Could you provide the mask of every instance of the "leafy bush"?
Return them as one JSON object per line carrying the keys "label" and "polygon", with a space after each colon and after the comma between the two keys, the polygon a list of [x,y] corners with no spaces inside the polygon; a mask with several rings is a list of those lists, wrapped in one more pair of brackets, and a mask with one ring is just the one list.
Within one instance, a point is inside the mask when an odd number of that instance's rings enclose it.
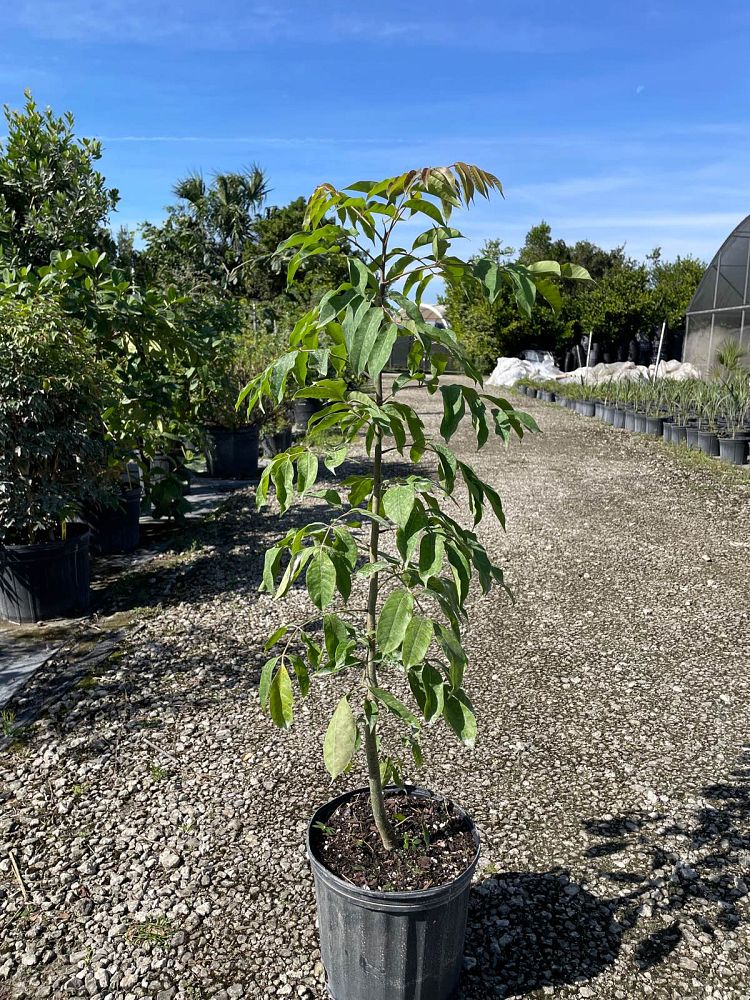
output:
{"label": "leafy bush", "polygon": [[10,544],[28,544],[60,538],[65,522],[74,517],[85,502],[101,500],[106,490],[101,476],[108,458],[101,412],[114,399],[115,387],[105,365],[99,361],[78,326],[47,300],[37,299],[26,303],[16,300],[0,301],[0,327],[3,337],[3,349],[0,353],[0,541]]}

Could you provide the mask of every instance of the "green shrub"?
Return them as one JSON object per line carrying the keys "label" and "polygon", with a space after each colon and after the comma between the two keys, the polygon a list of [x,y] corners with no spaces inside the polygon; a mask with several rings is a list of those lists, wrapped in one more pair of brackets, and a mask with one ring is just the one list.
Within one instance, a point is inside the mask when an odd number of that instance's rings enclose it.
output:
{"label": "green shrub", "polygon": [[106,441],[100,412],[111,401],[114,388],[106,366],[96,360],[92,350],[78,327],[49,302],[37,299],[28,301],[0,301],[0,327],[4,344],[0,356],[0,541],[10,544],[27,544],[60,538],[66,522],[76,515],[84,502],[101,500],[105,491],[102,475],[106,462]]}

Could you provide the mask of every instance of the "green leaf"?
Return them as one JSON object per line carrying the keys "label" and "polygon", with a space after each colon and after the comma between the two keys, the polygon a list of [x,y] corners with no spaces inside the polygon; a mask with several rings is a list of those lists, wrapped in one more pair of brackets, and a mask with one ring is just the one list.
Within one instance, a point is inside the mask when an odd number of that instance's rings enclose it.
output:
{"label": "green leaf", "polygon": [[407,524],[415,502],[416,497],[414,489],[407,485],[396,485],[387,489],[382,499],[383,509],[389,519],[402,528]]}
{"label": "green leaf", "polygon": [[398,648],[404,637],[408,623],[413,613],[413,596],[409,591],[399,588],[391,593],[385,601],[378,620],[376,635],[378,645],[383,652],[390,652]]}
{"label": "green leaf", "polygon": [[352,333],[349,349],[350,362],[356,374],[362,374],[366,366],[371,353],[376,343],[383,318],[383,313],[381,309],[372,306],[367,312]]}
{"label": "green leaf", "polygon": [[279,656],[274,656],[266,661],[261,671],[259,686],[259,694],[261,707],[265,712],[268,706],[269,692],[274,669],[279,660]]}
{"label": "green leaf", "polygon": [[465,412],[464,396],[460,385],[454,384],[440,386],[440,391],[443,398],[444,413],[440,428],[441,435],[447,441],[455,432]]}
{"label": "green leaf", "polygon": [[473,747],[476,739],[477,731],[477,725],[472,706],[462,691],[451,693],[446,693],[443,714],[446,721],[453,731],[466,746]]}
{"label": "green leaf", "polygon": [[350,763],[355,750],[357,738],[357,726],[348,700],[345,696],[340,699],[329,723],[324,739],[323,752],[324,763],[331,777],[335,779],[346,770]]}
{"label": "green leaf", "polygon": [[271,683],[269,691],[269,708],[272,720],[280,728],[289,728],[293,721],[293,692],[290,677],[283,662]]}
{"label": "green leaf", "polygon": [[264,644],[264,650],[270,650],[287,632],[290,626],[286,625],[282,625],[274,631]]}
{"label": "green leaf", "polygon": [[422,537],[420,541],[418,564],[419,576],[424,584],[432,576],[436,576],[440,573],[443,563],[445,547],[443,536],[428,530]]}
{"label": "green leaf", "polygon": [[275,587],[275,577],[279,567],[282,551],[281,546],[272,546],[265,553],[261,588],[267,592],[273,594]]}
{"label": "green leaf", "polygon": [[317,608],[323,610],[331,601],[334,594],[336,582],[336,574],[335,567],[329,555],[323,549],[318,549],[313,556],[308,567],[306,575],[306,585],[310,598]]}
{"label": "green leaf", "polygon": [[300,689],[300,692],[303,698],[308,695],[310,687],[310,677],[306,666],[302,658],[299,654],[292,654],[291,659]]}
{"label": "green leaf", "polygon": [[380,333],[369,355],[366,365],[366,370],[372,378],[376,378],[382,371],[389,360],[398,335],[398,327],[393,323],[389,323]]}
{"label": "green leaf", "polygon": [[271,475],[274,485],[278,502],[282,513],[287,510],[291,501],[293,490],[294,472],[291,460],[286,454],[281,454],[278,461],[274,461],[271,467]]}
{"label": "green leaf", "polygon": [[431,620],[420,616],[414,616],[408,624],[405,633],[402,645],[402,662],[405,667],[410,667],[422,662],[427,653],[433,637],[433,624]]}
{"label": "green leaf", "polygon": [[420,668],[410,670],[408,674],[409,684],[426,721],[430,724],[443,713],[445,683],[441,674],[436,668],[429,663],[425,663]]}
{"label": "green leaf", "polygon": [[304,495],[314,484],[317,478],[318,468],[318,460],[316,456],[310,452],[306,452],[301,455],[297,461],[297,488],[300,495]]}
{"label": "green leaf", "polygon": [[377,687],[370,690],[372,694],[395,715],[415,728],[419,727],[420,723],[416,716],[396,697],[386,690]]}

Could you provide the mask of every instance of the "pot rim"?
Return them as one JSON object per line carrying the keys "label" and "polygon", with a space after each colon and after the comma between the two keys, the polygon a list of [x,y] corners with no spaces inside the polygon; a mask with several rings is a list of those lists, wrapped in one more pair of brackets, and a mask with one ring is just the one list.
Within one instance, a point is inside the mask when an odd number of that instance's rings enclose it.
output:
{"label": "pot rim", "polygon": [[69,536],[65,539],[57,539],[53,541],[27,544],[20,543],[0,544],[0,550],[16,554],[31,555],[51,553],[66,548],[78,548],[82,543],[90,541],[91,531],[89,526],[78,521],[67,522],[67,532]]}
{"label": "pot rim", "polygon": [[315,877],[339,894],[368,908],[389,911],[421,909],[444,905],[449,900],[460,894],[471,881],[479,859],[481,848],[480,836],[472,818],[454,800],[417,785],[405,784],[385,786],[384,793],[405,792],[416,796],[441,799],[450,803],[468,823],[476,848],[472,859],[467,868],[453,880],[426,890],[416,890],[389,892],[362,888],[342,879],[333,873],[314,853],[311,842],[311,834],[314,824],[328,818],[338,806],[358,795],[369,795],[369,787],[361,787],[347,791],[318,807],[311,818],[306,833],[306,853]]}

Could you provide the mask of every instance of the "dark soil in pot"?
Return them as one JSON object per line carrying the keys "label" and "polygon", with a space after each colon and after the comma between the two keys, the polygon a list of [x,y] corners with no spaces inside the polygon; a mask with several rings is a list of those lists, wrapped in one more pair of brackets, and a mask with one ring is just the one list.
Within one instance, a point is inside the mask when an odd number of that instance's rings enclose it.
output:
{"label": "dark soil in pot", "polygon": [[[386,788],[386,802],[401,834],[410,834],[404,860],[372,858],[373,874],[364,886],[335,875],[327,865],[325,842],[329,835],[335,845],[333,865],[341,864],[361,882],[370,852],[356,842],[364,837],[377,855],[380,850],[370,811],[366,788],[346,793],[318,809],[309,825],[307,849],[314,877],[320,932],[321,958],[326,971],[330,996],[335,1000],[448,1000],[456,995],[461,974],[468,904],[472,877],[479,855],[479,838],[473,823],[458,806],[451,804],[424,789],[409,786],[405,789]],[[387,886],[396,878],[423,888],[388,891],[366,887],[377,881]],[[432,835],[425,838],[421,822],[434,827]],[[434,840],[434,849],[425,843]]]}
{"label": "dark soil in pot", "polygon": [[0,617],[12,622],[22,624],[68,616],[74,612],[87,611],[90,599],[90,564],[89,551],[90,533],[87,525],[74,523],[68,524],[65,540],[29,545],[14,545],[0,546]]}
{"label": "dark soil in pot", "polygon": [[418,797],[402,792],[390,795],[386,800],[386,810],[400,840],[409,845],[407,850],[385,851],[373,820],[369,798],[366,794],[354,797],[340,806],[326,822],[327,830],[314,829],[310,839],[317,857],[336,875],[355,885],[377,891],[406,891],[423,890],[452,881],[468,867],[476,850],[471,828],[463,814],[457,812],[450,803],[437,797]]}

